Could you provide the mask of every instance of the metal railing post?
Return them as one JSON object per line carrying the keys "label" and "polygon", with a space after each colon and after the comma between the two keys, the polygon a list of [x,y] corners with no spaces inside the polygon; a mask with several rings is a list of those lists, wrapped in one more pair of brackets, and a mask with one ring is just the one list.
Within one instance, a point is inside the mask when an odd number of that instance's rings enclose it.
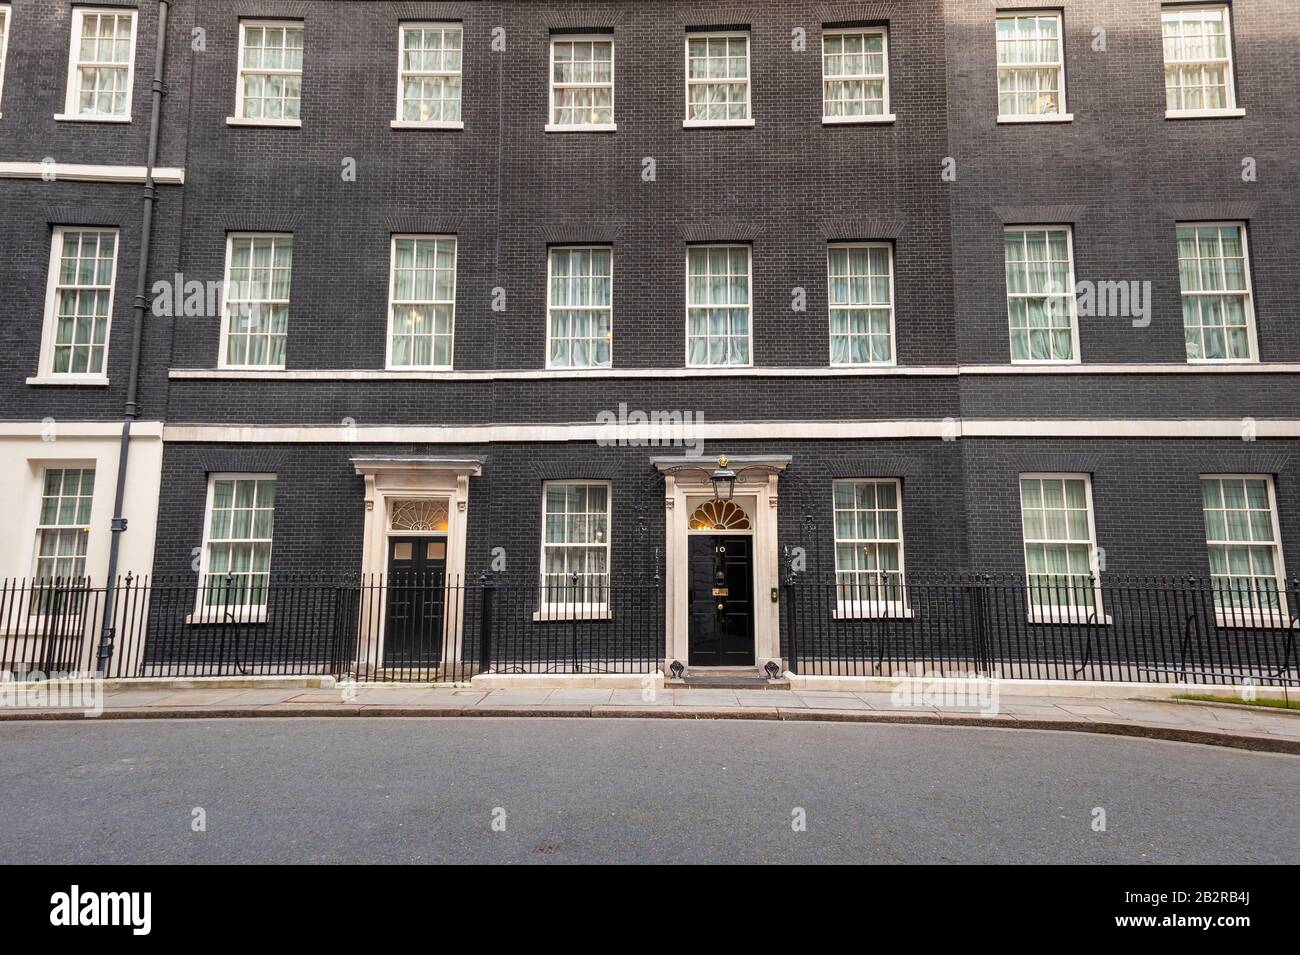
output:
{"label": "metal railing post", "polygon": [[492,665],[492,618],[495,584],[487,574],[482,574],[480,578],[480,626],[479,673],[489,672]]}
{"label": "metal railing post", "polygon": [[788,579],[782,584],[786,597],[786,614],[787,620],[786,631],[787,647],[787,664],[791,673],[799,674],[798,649],[796,630],[795,590],[793,582]]}

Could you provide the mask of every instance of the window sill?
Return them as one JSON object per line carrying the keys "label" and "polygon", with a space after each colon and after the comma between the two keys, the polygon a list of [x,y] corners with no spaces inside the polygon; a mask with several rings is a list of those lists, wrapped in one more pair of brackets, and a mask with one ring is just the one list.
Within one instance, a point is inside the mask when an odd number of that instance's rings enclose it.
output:
{"label": "window sill", "polygon": [[1245,108],[1225,108],[1223,109],[1171,110],[1166,110],[1165,115],[1166,120],[1228,118],[1239,118],[1245,116]]}
{"label": "window sill", "polygon": [[534,611],[532,618],[534,622],[572,622],[590,620],[613,620],[613,613],[606,607],[592,607],[588,609],[578,607],[561,607]]}
{"label": "window sill", "polygon": [[1047,367],[1058,366],[1076,366],[1082,364],[1080,359],[1056,360],[1046,360],[1018,359],[1011,358],[1011,366]]}
{"label": "window sill", "polygon": [[266,607],[232,607],[230,608],[208,608],[186,616],[185,625],[229,625],[262,624],[267,622]]}
{"label": "window sill", "polygon": [[278,372],[285,372],[287,369],[285,365],[272,366],[270,365],[233,365],[223,364],[218,366],[218,371],[255,371]]}
{"label": "window sill", "polygon": [[752,362],[741,364],[694,365],[688,364],[684,367],[689,371],[710,373],[711,372],[725,371],[731,369],[751,369],[754,367]]}
{"label": "window sill", "polygon": [[734,120],[695,120],[687,119],[682,121],[683,128],[749,128],[755,126],[755,120],[751,118]]}
{"label": "window sill", "polygon": [[453,371],[453,365],[435,365],[425,366],[411,365],[399,366],[390,364],[385,366],[385,371],[399,373],[407,372],[416,373],[443,372],[449,372]]}
{"label": "window sill", "polygon": [[855,619],[912,619],[914,613],[910,608],[901,606],[896,603],[873,603],[869,601],[859,603],[837,604],[832,613],[832,618],[848,620]]}
{"label": "window sill", "polygon": [[894,113],[862,116],[844,117],[822,116],[822,125],[859,125],[882,124],[893,124],[897,118]]}
{"label": "window sill", "polygon": [[1192,365],[1205,366],[1228,365],[1252,365],[1259,364],[1258,358],[1250,357],[1251,358],[1227,359],[1209,359],[1205,358],[1195,359],[1187,358],[1187,364]]}
{"label": "window sill", "polygon": [[1050,114],[1022,116],[1018,115],[998,115],[996,123],[1010,125],[1044,123],[1065,123],[1072,122],[1074,118],[1072,113],[1065,113],[1061,114]]}
{"label": "window sill", "polygon": [[464,130],[464,121],[419,121],[391,120],[389,128],[398,129],[427,129]]}
{"label": "window sill", "polygon": [[607,124],[568,125],[547,123],[544,127],[544,131],[548,133],[611,133],[617,131],[617,125],[613,123]]}
{"label": "window sill", "polygon": [[30,386],[96,387],[107,387],[110,381],[106,376],[84,375],[55,375],[51,374],[28,377],[25,383]]}
{"label": "window sill", "polygon": [[1112,624],[1114,618],[1107,614],[1094,618],[1091,610],[1085,612],[1075,608],[1031,608],[1027,616],[1027,623],[1032,624],[1056,624],[1085,625],[1090,624],[1102,626],[1108,626]]}
{"label": "window sill", "polygon": [[256,126],[278,128],[302,128],[302,119],[273,119],[255,118],[227,117],[226,124],[230,126]]}
{"label": "window sill", "polygon": [[1282,611],[1267,612],[1253,611],[1227,612],[1215,610],[1215,625],[1227,629],[1300,629],[1300,620],[1287,618]]}
{"label": "window sill", "polygon": [[54,115],[54,119],[59,122],[111,123],[128,124],[132,122],[132,115],[118,116],[81,115],[60,113]]}

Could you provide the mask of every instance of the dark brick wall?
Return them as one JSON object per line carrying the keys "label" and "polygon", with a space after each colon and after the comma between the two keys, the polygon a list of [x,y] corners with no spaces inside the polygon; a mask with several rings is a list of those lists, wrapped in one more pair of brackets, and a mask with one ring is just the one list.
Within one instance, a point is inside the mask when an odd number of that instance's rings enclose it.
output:
{"label": "dark brick wall", "polygon": [[[140,258],[143,185],[4,179],[0,181],[0,284],[6,298],[5,319],[0,325],[0,419],[98,420],[120,418],[124,409],[132,339],[132,307]],[[158,6],[147,0],[115,0],[107,5],[138,9],[131,123],[63,122],[52,118],[65,109],[72,3],[62,0],[12,0],[0,112],[0,159],[5,161],[142,166],[146,163],[155,47],[158,33]],[[120,232],[107,367],[109,388],[29,386],[24,381],[37,372],[54,225],[118,226]],[[159,137],[158,166],[184,166],[187,160],[186,131],[192,63],[190,53],[193,3],[174,3],[169,20],[165,103]],[[141,416],[154,421],[165,417],[172,333],[170,319],[149,317],[146,326],[139,393]],[[181,187],[160,186],[155,207],[149,285],[178,271],[183,201]]]}
{"label": "dark brick wall", "polygon": [[[59,162],[116,165],[143,165],[147,150],[151,91],[158,20],[158,4],[149,0],[116,0],[87,6],[132,8],[138,11],[131,111],[132,123],[55,121],[54,115],[64,113],[73,5],[69,0],[6,0],[12,7],[6,59],[0,125],[0,159],[19,161],[39,161],[48,156]],[[168,26],[168,59],[164,82],[166,86],[165,129],[159,143],[159,166],[182,166],[186,163],[185,116],[188,111],[191,67],[190,52],[192,2],[173,3]]]}
{"label": "dark brick wall", "polygon": [[[1228,119],[1166,120],[1159,0],[1061,0],[1045,5],[1064,13],[1068,123],[997,125],[994,10],[1015,5],[988,0],[946,0],[949,141],[958,165],[958,180],[950,187],[959,354],[968,363],[1005,363],[1009,358],[1001,229],[1004,219],[1026,221],[1036,208],[1066,207],[1050,219],[1073,224],[1077,280],[1150,279],[1155,303],[1150,328],[1134,328],[1127,319],[1083,318],[1079,326],[1083,361],[1184,362],[1174,222],[1181,220],[1245,219],[1248,226],[1261,360],[1300,360],[1300,333],[1288,304],[1298,290],[1294,262],[1300,249],[1300,209],[1292,157],[1300,143],[1300,106],[1284,78],[1285,63],[1293,61],[1298,38],[1293,0],[1239,0],[1231,5],[1238,101],[1247,115]],[[1199,378],[1165,384],[1171,393],[1190,396],[1202,388]],[[1258,181],[1242,182],[1242,159],[1257,159]],[[1106,52],[1092,50],[1094,27],[1105,30]]]}
{"label": "dark brick wall", "polygon": [[[277,573],[359,573],[361,560],[364,488],[349,458],[367,455],[428,454],[424,445],[323,444],[250,446],[229,444],[171,443],[166,448],[155,569],[160,574],[186,574],[202,537],[207,474],[218,471],[264,471],[278,474],[273,570]],[[649,576],[662,559],[664,540],[663,482],[651,465],[650,458],[679,452],[635,447],[600,447],[592,443],[438,446],[438,455],[481,458],[484,474],[470,481],[467,568],[476,575],[488,567],[492,547],[506,547],[509,576],[529,580],[538,572],[542,483],[549,480],[602,480],[612,482],[612,572],[616,577]],[[780,544],[806,548],[810,572],[832,572],[831,481],[837,477],[890,476],[903,479],[905,548],[909,564],[935,572],[960,571],[965,538],[961,496],[961,451],[958,444],[936,441],[737,442],[726,445],[729,453],[791,453],[795,462],[779,483]]]}
{"label": "dark brick wall", "polygon": [[[944,61],[938,2],[901,3],[891,8],[894,109],[900,118],[894,126],[822,127],[819,8],[808,3],[753,5],[741,19],[751,26],[753,129],[682,129],[684,25],[730,25],[736,15],[682,3],[307,4],[302,130],[231,128],[238,3],[210,2],[199,19],[210,23],[208,50],[196,71],[183,262],[198,278],[221,278],[226,230],[263,224],[295,231],[295,267],[287,362],[290,368],[379,368],[383,366],[390,232],[453,231],[459,238],[455,365],[459,370],[545,367],[546,244],[558,241],[612,241],[615,258],[614,363],[619,368],[684,365],[684,259],[688,237],[753,243],[755,365],[826,365],[829,353],[825,282],[827,238],[895,241],[899,353],[903,364],[953,362],[946,196],[932,185],[932,157],[944,154]],[[397,20],[418,13],[464,16],[464,131],[391,130]],[[616,134],[545,134],[549,31],[554,25],[611,25],[616,45]],[[219,323],[191,323],[178,338],[175,363],[183,368],[216,366]],[[292,384],[243,384],[266,405],[296,391]],[[791,52],[791,28],[808,30],[808,50]],[[491,30],[506,30],[507,53],[490,52]],[[585,385],[609,395],[603,407],[614,406],[621,384]],[[807,289],[807,312],[791,311],[793,288]],[[356,159],[357,182],[341,180],[343,158]],[[491,311],[492,289],[506,289],[506,312]],[[656,160],[657,182],[642,181],[644,158]],[[182,396],[198,386],[177,384]]]}
{"label": "dark brick wall", "polygon": [[1090,473],[1092,482],[1097,545],[1105,550],[1106,574],[1124,575],[1158,574],[1208,576],[1199,480],[1202,473],[1261,473],[1274,475],[1285,564],[1292,578],[1300,571],[1300,442],[1293,440],[1226,441],[1204,440],[963,440],[970,566],[981,573],[1020,575],[1024,570],[1017,475],[1035,471]]}
{"label": "dark brick wall", "polygon": [[[906,565],[910,574],[1024,573],[1017,475],[1035,470],[1091,473],[1098,546],[1105,548],[1107,575],[1171,574],[1207,576],[1199,484],[1201,473],[1264,473],[1274,475],[1286,565],[1293,576],[1300,567],[1300,444],[1293,440],[1062,440],[964,439],[956,443],[933,440],[739,442],[727,444],[730,453],[789,453],[794,460],[779,481],[780,545],[805,547],[809,571],[818,575],[833,571],[831,481],[843,477],[899,477],[902,482]],[[258,446],[172,443],[166,448],[156,564],[158,573],[188,573],[193,548],[200,546],[207,472],[225,470],[265,470],[279,475],[273,563],[275,572],[355,572],[360,570],[364,488],[349,459],[357,455],[429,453],[428,446],[347,444]],[[543,480],[607,480],[613,483],[612,570],[616,577],[649,574],[664,542],[662,487],[648,461],[661,451],[573,443],[439,446],[439,455],[480,457],[484,475],[471,481],[467,565],[474,575],[487,567],[492,547],[506,547],[509,575],[529,578],[538,568]]]}
{"label": "dark brick wall", "polygon": [[[0,286],[5,295],[4,319],[0,323],[0,420],[38,420],[48,416],[64,420],[98,420],[122,417],[130,363],[134,297],[141,249],[142,185],[29,180],[0,180],[4,236],[0,243]],[[109,387],[29,386],[25,379],[38,373],[53,228],[57,225],[117,227],[119,240],[107,362]],[[171,333],[171,319],[148,316],[143,346],[139,397],[142,417],[157,421],[165,417]],[[159,187],[160,200],[156,206],[150,268],[153,275],[170,275],[176,271],[180,221],[180,191],[175,187]],[[0,125],[9,121],[8,106]]]}

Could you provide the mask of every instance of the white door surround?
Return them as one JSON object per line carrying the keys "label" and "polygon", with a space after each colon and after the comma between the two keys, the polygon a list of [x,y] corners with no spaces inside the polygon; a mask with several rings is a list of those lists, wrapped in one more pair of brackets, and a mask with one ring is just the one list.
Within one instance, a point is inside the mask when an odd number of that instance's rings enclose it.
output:
{"label": "white door surround", "polygon": [[[779,586],[778,509],[778,473],[792,461],[789,455],[731,456],[728,466],[738,474],[732,499],[745,510],[752,526],[745,530],[721,531],[709,529],[694,531],[688,525],[696,507],[715,496],[709,474],[717,465],[716,458],[699,456],[653,458],[653,465],[664,474],[666,543],[665,550],[665,658],[662,671],[668,673],[673,662],[678,660],[689,672],[688,541],[690,534],[742,533],[753,538],[755,665],[761,670],[771,660],[784,669],[779,642],[779,604],[770,599],[771,592]],[[764,468],[746,474],[745,468]]]}
{"label": "white door surround", "polygon": [[[444,503],[446,510],[446,577],[449,587],[463,586],[466,564],[467,518],[470,478],[481,475],[482,461],[469,458],[375,456],[351,458],[355,471],[365,480],[363,545],[361,571],[364,581],[378,582],[387,572],[388,540],[390,536],[402,536],[404,532],[390,526],[394,505],[401,502],[428,500]],[[357,662],[383,660],[384,606],[363,609]],[[443,624],[453,639],[447,640],[443,663],[448,666],[460,662],[462,647],[463,600],[449,600],[447,606],[455,608],[455,614],[447,614]],[[370,591],[372,600],[383,600],[383,591]]]}

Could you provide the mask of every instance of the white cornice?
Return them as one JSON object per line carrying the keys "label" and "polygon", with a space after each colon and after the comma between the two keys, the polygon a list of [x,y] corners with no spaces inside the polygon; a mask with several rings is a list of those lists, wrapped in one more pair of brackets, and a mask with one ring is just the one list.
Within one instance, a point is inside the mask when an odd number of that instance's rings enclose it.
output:
{"label": "white cornice", "polygon": [[[33,179],[43,179],[49,181],[70,181],[128,183],[144,183],[146,175],[146,166],[127,166],[47,162],[1,161],[0,166],[0,178]],[[184,181],[184,169],[173,167],[154,167],[153,178],[156,185],[182,185]]]}
{"label": "white cornice", "polygon": [[470,381],[525,380],[748,378],[928,377],[950,377],[962,375],[1117,375],[1158,374],[1179,375],[1232,374],[1300,374],[1300,363],[1194,363],[1096,364],[1027,365],[825,366],[788,366],[725,368],[515,369],[463,371],[422,371],[354,369],[232,369],[172,368],[168,378],[179,380],[353,381]]}
{"label": "white cornice", "polygon": [[[946,419],[935,420],[699,422],[666,437],[681,437],[685,444],[723,440],[808,440],[917,438],[953,440],[963,437],[999,438],[1003,437],[1164,438],[1241,438],[1248,433],[1257,438],[1300,438],[1300,419],[1053,419]],[[298,443],[404,443],[449,444],[589,442],[663,450],[669,445],[646,440],[652,432],[642,425],[565,424],[505,424],[450,426],[405,425],[347,426],[339,425],[279,426],[177,424],[163,427],[165,442]]]}

